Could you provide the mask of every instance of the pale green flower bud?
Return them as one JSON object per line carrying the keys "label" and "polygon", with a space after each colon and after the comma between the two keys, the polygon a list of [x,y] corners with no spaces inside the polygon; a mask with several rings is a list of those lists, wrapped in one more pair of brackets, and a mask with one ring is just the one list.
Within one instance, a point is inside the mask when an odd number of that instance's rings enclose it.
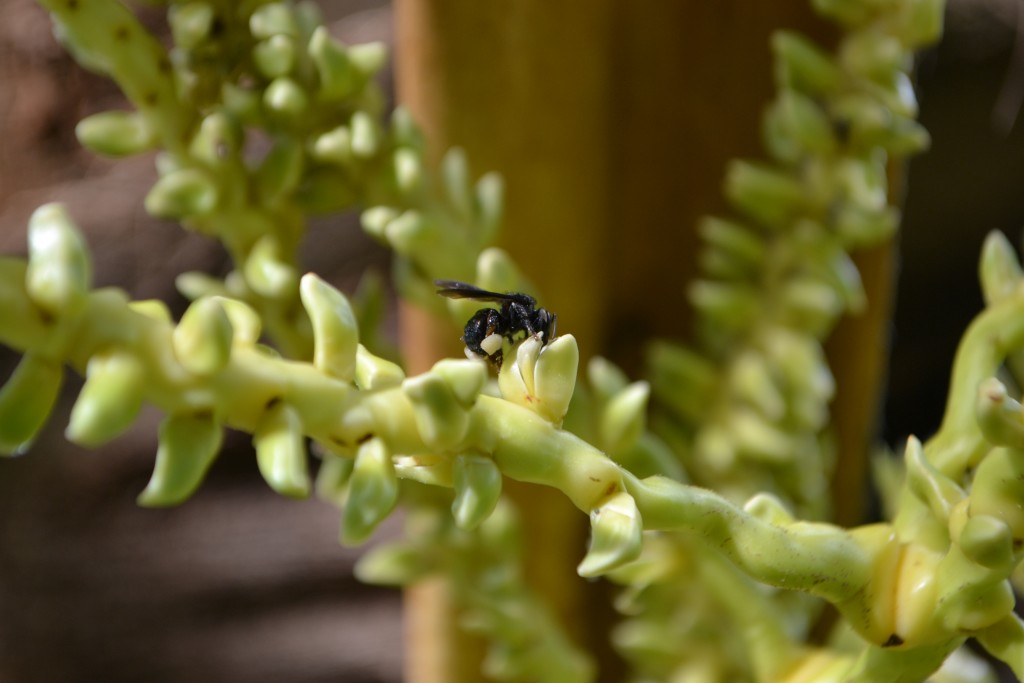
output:
{"label": "pale green flower bud", "polygon": [[123,351],[114,350],[95,354],[88,361],[86,372],[86,382],[72,410],[70,421],[65,433],[69,441],[88,447],[95,447],[112,439],[124,432],[134,421],[141,407],[145,378],[144,369],[135,355]]}
{"label": "pale green flower bud", "polygon": [[879,211],[867,211],[859,207],[847,204],[839,208],[834,218],[835,230],[840,237],[853,248],[861,246],[872,245],[887,240],[895,233],[900,221],[900,212],[891,206]]}
{"label": "pale green flower bud", "polygon": [[750,349],[740,353],[734,360],[730,369],[730,378],[734,393],[752,405],[768,420],[779,420],[783,417],[786,407],[785,399],[773,376],[771,369],[763,356]]}
{"label": "pale green flower bud", "polygon": [[1014,557],[1012,532],[1005,522],[995,517],[986,515],[974,515],[967,520],[959,533],[958,540],[961,550],[967,559],[983,567],[1008,574],[1015,563]]}
{"label": "pale green flower bud", "polygon": [[347,299],[338,291],[312,273],[307,273],[300,281],[300,297],[312,323],[314,339],[314,366],[326,374],[350,383],[354,378],[356,366],[356,352],[359,339],[359,333],[355,315]]}
{"label": "pale green flower bud", "polygon": [[193,139],[190,148],[191,154],[212,166],[220,165],[228,158],[236,155],[240,152],[242,133],[236,122],[223,112],[216,112],[204,117],[198,132]]}
{"label": "pale green flower bud", "polygon": [[394,145],[402,147],[409,147],[415,150],[422,150],[425,145],[422,132],[416,124],[411,114],[406,107],[400,105],[395,108],[391,115],[391,135]]}
{"label": "pale green flower bud", "polygon": [[260,91],[241,87],[232,83],[224,83],[221,87],[221,95],[225,111],[235,116],[239,121],[251,123],[259,119],[260,109]]}
{"label": "pale green flower bud", "polygon": [[375,206],[363,211],[360,217],[361,224],[363,228],[368,234],[377,239],[383,241],[387,242],[387,228],[388,224],[397,218],[400,214],[398,210],[394,208],[386,206]]}
{"label": "pale green flower bud", "polygon": [[348,50],[348,56],[351,62],[364,77],[368,77],[374,75],[386,65],[388,58],[388,48],[383,42],[371,42],[352,46]]}
{"label": "pale green flower bud", "polygon": [[253,443],[255,447],[258,467],[264,479],[272,489],[283,495],[295,498],[304,498],[309,495],[310,489],[306,451],[304,442],[301,418],[297,410],[283,401],[277,399],[266,411],[253,433]]}
{"label": "pale green flower bud", "polygon": [[729,429],[737,449],[747,456],[760,460],[773,463],[782,463],[791,462],[795,459],[797,447],[793,439],[788,433],[772,424],[750,410],[740,409],[734,412],[729,423]]}
{"label": "pale green flower bud", "polygon": [[441,160],[441,173],[446,196],[450,204],[461,217],[467,218],[471,215],[473,198],[470,183],[470,170],[465,151],[458,147],[451,147]]}
{"label": "pale green flower bud", "polygon": [[782,318],[787,326],[804,331],[817,338],[825,337],[844,310],[843,302],[833,288],[826,283],[811,277],[795,277],[784,285],[781,292]]}
{"label": "pale green flower bud", "polygon": [[390,586],[408,586],[424,578],[434,571],[427,562],[423,550],[404,542],[378,545],[367,552],[357,561],[353,573],[361,582],[373,585]]}
{"label": "pale green flower bud", "polygon": [[382,141],[380,132],[376,123],[370,115],[362,111],[357,111],[352,117],[350,122],[351,136],[351,148],[353,155],[359,158],[368,159],[374,156],[378,151]]}
{"label": "pale green flower bud", "polygon": [[621,566],[638,558],[641,552],[643,527],[641,517],[634,500],[626,491],[619,491],[590,512],[592,536],[589,550],[577,569],[578,575],[585,577],[595,577]]}
{"label": "pale green flower bud", "polygon": [[460,404],[467,408],[472,407],[487,381],[487,374],[486,367],[480,362],[473,360],[464,360],[444,359],[433,365],[432,372],[436,373],[446,381]]}
{"label": "pale green flower bud", "polygon": [[193,301],[206,296],[225,295],[227,291],[223,281],[202,272],[190,271],[178,275],[175,279],[175,287],[180,294],[187,299]]}
{"label": "pale green flower bud", "polygon": [[986,304],[990,305],[1009,297],[1017,291],[1021,283],[1023,272],[1018,258],[1013,247],[1002,232],[993,229],[987,236],[984,243],[979,267],[981,284]]}
{"label": "pale green flower bud", "polygon": [[[355,461],[353,457],[346,457],[333,454],[329,452],[324,455],[317,474],[315,484],[315,490],[317,497],[321,500],[341,506],[347,498],[348,488],[348,483],[354,468]],[[324,446],[329,449],[334,446]]]}
{"label": "pale green flower bud", "polygon": [[265,205],[273,205],[294,191],[302,179],[303,171],[305,167],[305,157],[301,146],[288,142],[281,142],[273,147],[263,161],[255,175],[255,183],[259,201]]}
{"label": "pale green flower bud", "polygon": [[403,391],[412,404],[417,428],[424,442],[431,448],[441,452],[453,450],[464,438],[469,428],[469,417],[466,408],[456,396],[450,383],[437,372],[432,371],[422,375],[404,380],[402,384]]}
{"label": "pale green flower bud", "polygon": [[901,20],[894,27],[894,33],[904,44],[910,50],[933,42],[942,35],[945,3],[940,0],[909,0],[904,10],[896,15]]}
{"label": "pale green flower bud", "polygon": [[153,299],[128,302],[129,307],[134,311],[149,318],[162,323],[174,324],[169,307],[161,300]]}
{"label": "pale green flower bud", "polygon": [[986,440],[997,445],[1024,449],[1024,410],[1018,401],[1008,396],[1006,388],[998,379],[993,377],[985,380],[979,385],[975,409],[979,427]]}
{"label": "pale green flower bud", "polygon": [[435,239],[437,235],[437,226],[420,212],[415,210],[408,210],[389,222],[385,227],[386,239],[397,253],[407,256],[415,255],[421,249]]}
{"label": "pale green flower bud", "polygon": [[91,285],[92,265],[85,241],[61,204],[47,204],[35,210],[29,221],[28,236],[29,263],[26,275],[26,291],[34,303],[49,314],[60,314],[83,305]]}
{"label": "pale green flower bud", "polygon": [[370,536],[378,524],[388,516],[397,503],[399,490],[397,477],[390,453],[382,440],[378,438],[373,438],[359,446],[349,485],[349,496],[342,516],[341,533],[341,542],[346,545],[354,545],[362,542]]}
{"label": "pale green flower bud", "polygon": [[1020,538],[1024,533],[1024,507],[1019,503],[1024,497],[1024,463],[1022,463],[1022,450],[1014,448],[995,448],[990,451],[978,466],[971,490],[970,505],[970,512],[972,516],[986,515],[1000,519],[1008,525],[1014,538]]}
{"label": "pale green flower bud", "polygon": [[772,36],[771,42],[775,57],[776,79],[780,85],[811,95],[829,94],[838,89],[845,79],[842,72],[829,55],[805,37],[788,31],[777,31]]}
{"label": "pale green flower bud", "polygon": [[329,101],[339,100],[352,94],[358,85],[357,75],[344,47],[339,41],[333,40],[325,26],[319,26],[313,32],[309,43],[308,52],[316,68],[319,79],[319,87],[318,92],[321,99]]}
{"label": "pale green flower bud", "polygon": [[410,148],[404,147],[394,151],[393,160],[396,185],[400,191],[409,194],[414,193],[422,184],[424,176],[423,162],[419,150]]}
{"label": "pale green flower bud", "polygon": [[263,76],[272,79],[289,74],[295,66],[297,51],[294,39],[287,35],[277,34],[256,44],[252,53],[254,63],[257,69]]}
{"label": "pale green flower bud", "polygon": [[744,329],[754,321],[759,307],[759,302],[756,294],[750,287],[736,283],[701,280],[695,280],[689,285],[688,292],[691,303],[716,322],[731,330]]}
{"label": "pale green flower bud", "polygon": [[169,173],[158,179],[145,198],[144,204],[148,213],[155,217],[173,220],[180,220],[184,218],[208,214],[218,205],[219,193],[216,182],[200,169],[186,168]]}
{"label": "pale green flower bud", "polygon": [[716,369],[709,360],[688,349],[663,342],[655,342],[650,347],[648,359],[649,370],[648,375],[651,379],[652,389],[659,400],[669,405],[682,415],[694,419],[699,419],[707,412],[708,406],[706,398],[719,380]]}
{"label": "pale green flower bud", "polygon": [[198,487],[219,451],[222,441],[222,428],[209,416],[176,415],[165,418],[161,425],[159,435],[159,445],[153,474],[145,489],[138,497],[137,503],[145,507],[158,507],[176,505],[189,498]]}
{"label": "pale green flower bud", "polygon": [[629,384],[629,380],[624,372],[608,360],[599,356],[595,356],[587,364],[587,378],[596,395],[604,401],[608,401],[624,390]]}
{"label": "pale green flower bud", "polygon": [[944,522],[948,520],[954,507],[967,497],[962,488],[935,468],[925,456],[920,442],[916,437],[910,436],[905,447],[904,458],[906,465],[906,486],[914,495],[925,503],[937,520]]}
{"label": "pale green flower bud", "polygon": [[646,382],[640,381],[632,384],[614,396],[604,408],[599,421],[599,432],[604,450],[610,453],[617,453],[632,447],[643,434],[646,423],[646,411],[650,393],[650,385]]}
{"label": "pale green flower bud", "polygon": [[795,177],[769,167],[745,161],[732,161],[727,168],[724,193],[736,208],[753,218],[771,227],[779,227],[787,222],[804,207],[804,188]]}
{"label": "pale green flower bud", "polygon": [[270,111],[281,116],[289,118],[298,118],[308,109],[308,98],[305,92],[299,84],[287,76],[281,76],[273,80],[264,90],[263,99],[264,106]]}
{"label": "pale green flower bud", "polygon": [[343,166],[352,161],[351,132],[347,126],[339,126],[315,138],[311,152],[313,158],[319,161],[328,162]]}
{"label": "pale green flower bud", "polygon": [[60,363],[38,357],[34,354],[26,353],[0,391],[0,455],[20,455],[27,450],[49,416],[58,397],[64,374]]}
{"label": "pale green flower bud", "polygon": [[779,498],[769,493],[762,493],[754,494],[742,507],[745,512],[760,520],[776,526],[785,526],[795,521],[793,514],[785,506]]}
{"label": "pale green flower bud", "polygon": [[228,316],[218,300],[213,298],[204,298],[196,301],[189,306],[173,333],[173,345],[177,359],[188,371],[198,375],[209,375],[223,368],[229,362],[233,338],[233,330]]}
{"label": "pale green flower bud", "polygon": [[494,510],[500,497],[502,486],[502,476],[500,471],[490,458],[474,455],[461,455],[456,457],[454,464],[454,480],[455,498],[451,507],[456,524],[463,529],[472,530],[489,517]]}
{"label": "pale green flower bud", "polygon": [[539,337],[529,337],[517,346],[514,363],[506,359],[499,374],[499,387],[504,398],[527,408],[559,426],[565,416],[574,390],[579,359],[578,345],[573,335],[563,335],[544,347]]}
{"label": "pale green flower bud", "polygon": [[262,322],[258,313],[249,305],[236,299],[218,296],[212,298],[221,305],[230,323],[233,333],[233,342],[246,346],[254,346],[260,338]]}
{"label": "pale green flower bud", "polygon": [[491,243],[502,225],[504,213],[504,197],[505,191],[503,177],[499,174],[492,172],[484,175],[477,182],[475,187],[476,205],[478,213],[478,238],[480,243],[484,244]]}
{"label": "pale green flower bud", "polygon": [[911,55],[904,47],[897,38],[882,31],[869,31],[854,32],[845,37],[839,48],[839,58],[842,65],[854,74],[883,83],[890,81],[896,72],[909,70],[912,60]]}
{"label": "pale green flower bud", "polygon": [[150,128],[147,120],[136,112],[118,111],[108,111],[95,114],[83,119],[76,125],[75,132],[77,138],[83,146],[100,155],[111,157],[124,157],[142,153],[151,149],[156,145],[157,139]]}
{"label": "pale green flower bud", "polygon": [[360,344],[357,348],[356,358],[355,381],[357,387],[362,390],[371,390],[387,388],[400,385],[405,378],[405,373],[397,364],[374,355]]}
{"label": "pale green flower bud", "polygon": [[294,291],[297,285],[297,274],[293,266],[281,259],[277,242],[272,235],[265,235],[256,242],[246,259],[244,266],[246,280],[255,291],[261,295],[273,298],[284,298]]}
{"label": "pale green flower bud", "polygon": [[266,39],[281,34],[297,38],[299,34],[299,28],[293,8],[284,3],[268,3],[258,8],[252,13],[249,23],[250,31],[255,39]]}
{"label": "pale green flower bud", "polygon": [[834,150],[836,145],[831,122],[814,100],[791,89],[784,89],[766,111],[765,128],[766,144],[780,160],[795,161],[809,153],[828,154]]}
{"label": "pale green flower bud", "polygon": [[764,260],[765,254],[765,242],[750,228],[742,224],[715,217],[706,217],[701,220],[698,229],[702,238],[717,251],[724,251],[745,264],[753,266],[761,264]]}
{"label": "pale green flower bud", "polygon": [[[498,292],[527,290],[531,288],[524,285],[524,277],[515,262],[507,252],[497,247],[492,247],[483,250],[479,255],[476,263],[477,283],[483,288]],[[467,304],[467,310],[480,307],[477,305],[471,305]]]}
{"label": "pale green flower bud", "polygon": [[193,50],[208,39],[216,17],[214,7],[204,2],[190,2],[182,5],[172,5],[168,11],[168,20],[175,45],[186,50]]}

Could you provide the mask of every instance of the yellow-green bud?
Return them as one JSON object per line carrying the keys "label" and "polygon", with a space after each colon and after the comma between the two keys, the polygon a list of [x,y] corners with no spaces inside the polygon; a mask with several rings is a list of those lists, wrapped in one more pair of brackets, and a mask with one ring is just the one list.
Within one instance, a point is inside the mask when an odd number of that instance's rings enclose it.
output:
{"label": "yellow-green bud", "polygon": [[651,377],[653,391],[658,398],[684,416],[694,419],[698,419],[708,411],[707,397],[719,380],[715,368],[707,359],[688,349],[663,342],[655,342],[650,349],[648,359],[650,370],[647,374]]}
{"label": "yellow-green bud", "polygon": [[912,49],[934,42],[942,33],[945,3],[940,0],[911,0],[901,5],[902,11],[897,15],[900,20],[894,27],[894,32],[907,48]]}
{"label": "yellow-green bud", "polygon": [[783,89],[766,112],[765,136],[768,147],[781,159],[787,161],[796,161],[808,153],[829,154],[835,149],[835,140],[831,123],[826,115],[814,100],[791,89]]}
{"label": "yellow-green bud", "polygon": [[361,215],[360,220],[363,228],[368,234],[377,239],[383,241],[387,242],[387,228],[388,224],[400,215],[398,210],[391,207],[383,206],[377,206],[364,210]]}
{"label": "yellow-green bud", "polygon": [[407,108],[398,105],[391,114],[391,135],[393,143],[399,147],[407,147],[421,151],[425,144],[422,132],[416,124]]}
{"label": "yellow-green bud", "polygon": [[264,106],[273,113],[290,118],[296,118],[303,114],[308,108],[308,98],[305,92],[297,82],[286,76],[282,76],[274,79],[264,90],[263,99]]}
{"label": "yellow-green bud", "polygon": [[332,38],[325,27],[319,26],[312,33],[309,44],[308,52],[316,68],[319,79],[319,96],[326,101],[339,100],[352,94],[358,85],[357,75],[343,45]]}
{"label": "yellow-green bud", "polygon": [[166,303],[158,299],[149,299],[147,300],[131,301],[128,305],[134,311],[149,318],[162,323],[174,324],[171,313]]}
{"label": "yellow-green bud", "polygon": [[352,160],[351,133],[347,126],[339,126],[316,138],[313,144],[312,155],[316,160],[333,163],[342,166],[346,165]]}
{"label": "yellow-green bud", "polygon": [[362,556],[355,565],[354,574],[362,582],[373,585],[390,586],[406,586],[414,583],[431,573],[431,568],[427,563],[423,550],[406,543],[391,543],[377,546],[371,549]]}
{"label": "yellow-green bud", "polygon": [[175,45],[186,50],[192,50],[208,39],[216,17],[213,7],[205,2],[190,2],[182,5],[172,5],[168,12],[168,20]]}
{"label": "yellow-green bud", "polygon": [[232,83],[224,83],[221,87],[221,95],[225,111],[231,113],[240,121],[248,123],[254,122],[259,118],[260,108],[260,98],[259,91],[238,86]]}
{"label": "yellow-green bud", "polygon": [[538,337],[529,337],[518,345],[514,362],[505,361],[499,374],[499,387],[504,398],[527,408],[558,426],[563,420],[574,390],[579,359],[579,351],[575,338],[571,335],[563,335],[544,347]]}
{"label": "yellow-green bud", "polygon": [[958,542],[965,557],[971,561],[984,567],[1008,574],[1014,563],[1013,540],[1011,530],[1005,522],[996,517],[985,515],[974,515],[969,518],[964,525],[958,538]]}
{"label": "yellow-green bud", "polygon": [[191,301],[199,299],[205,296],[222,295],[226,294],[226,288],[224,282],[205,273],[190,271],[178,275],[175,279],[175,287],[182,296]]}
{"label": "yellow-green bud", "polygon": [[173,345],[177,359],[188,371],[198,375],[209,375],[223,368],[230,358],[233,336],[233,329],[229,318],[219,300],[212,298],[202,298],[192,303],[173,332]]}
{"label": "yellow-green bud", "polygon": [[253,434],[253,442],[255,447],[258,467],[264,479],[272,489],[283,495],[295,498],[306,498],[310,491],[307,458],[303,435],[301,418],[297,410],[283,401],[279,400],[269,406]]}
{"label": "yellow-green bud", "polygon": [[176,505],[187,499],[198,487],[220,449],[222,438],[222,428],[209,416],[176,415],[165,418],[160,428],[158,450],[153,474],[148,484],[137,500],[138,504],[147,507],[156,507]]}
{"label": "yellow-green bud", "polygon": [[472,407],[487,381],[487,370],[483,363],[473,360],[442,359],[433,366],[432,372],[436,373],[446,381],[459,403],[466,408]]}
{"label": "yellow-green bud", "polygon": [[176,220],[194,216],[201,216],[209,213],[217,206],[219,193],[215,181],[200,169],[188,168],[172,172],[159,178],[147,195],[144,202],[147,212],[155,217]]}
{"label": "yellow-green bud", "polygon": [[752,411],[740,409],[734,413],[729,423],[729,430],[738,449],[745,454],[756,459],[774,463],[792,462],[796,457],[797,447],[793,439],[788,433],[765,420]]}
{"label": "yellow-green bud", "polygon": [[49,416],[58,397],[63,378],[63,369],[60,363],[41,358],[28,352],[21,360],[0,391],[0,455],[20,455],[27,450]]}
{"label": "yellow-green bud", "polygon": [[254,346],[260,338],[262,322],[257,312],[249,305],[236,299],[218,296],[212,298],[221,305],[230,323],[233,333],[234,342],[246,346]]}
{"label": "yellow-green bud", "polygon": [[396,150],[393,155],[393,161],[396,185],[400,191],[409,194],[414,192],[421,186],[424,175],[423,163],[420,153],[417,149],[404,147]]}
{"label": "yellow-green bud", "polygon": [[275,2],[266,4],[258,8],[252,13],[249,23],[250,31],[254,38],[265,39],[281,34],[297,38],[299,34],[298,24],[292,7],[284,3]]}
{"label": "yellow-green bud", "polygon": [[374,355],[360,344],[357,348],[356,358],[355,383],[360,390],[371,390],[387,388],[400,385],[405,378],[405,374],[397,364]]}
{"label": "yellow-green bud", "polygon": [[701,220],[698,228],[701,236],[713,249],[725,251],[745,264],[752,265],[757,265],[763,262],[765,254],[765,243],[748,226],[716,217],[707,217]]}
{"label": "yellow-green bud", "polygon": [[979,386],[975,408],[978,424],[986,440],[997,445],[1024,449],[1024,410],[1018,401],[1008,396],[1006,387],[995,377],[984,380]]}
{"label": "yellow-green bud", "polygon": [[282,298],[287,296],[295,290],[297,283],[297,275],[293,266],[281,259],[277,242],[272,235],[267,235],[259,239],[251,250],[244,264],[245,279],[258,294],[273,298]]}
{"label": "yellow-green bud", "polygon": [[477,182],[475,187],[476,207],[478,214],[478,239],[480,243],[485,244],[490,243],[496,236],[502,224],[504,212],[504,182],[502,176],[497,173],[491,172],[482,176]]}
{"label": "yellow-green bud", "polygon": [[839,49],[839,59],[845,68],[860,76],[883,83],[890,81],[895,72],[907,70],[912,60],[910,54],[894,36],[875,30],[854,32],[845,37]]}
{"label": "yellow-green bud", "polygon": [[470,185],[470,170],[465,153],[460,147],[452,147],[446,153],[441,162],[441,173],[446,195],[451,206],[464,220],[472,214],[472,195]]}
{"label": "yellow-green bud", "polygon": [[456,524],[463,529],[472,530],[489,517],[494,510],[500,497],[502,486],[502,476],[500,471],[490,458],[474,455],[461,455],[455,458],[454,469],[454,480],[455,498],[451,507]]}
{"label": "yellow-green bud", "polygon": [[935,518],[943,522],[948,520],[954,507],[966,498],[966,494],[957,484],[937,470],[925,457],[921,443],[916,437],[910,436],[905,447],[904,459],[906,464],[906,485],[911,492],[928,506]]}
{"label": "yellow-green bud", "polygon": [[[523,276],[512,257],[505,250],[495,247],[490,247],[482,251],[477,258],[476,269],[477,276],[476,281],[481,287],[494,291],[519,291],[532,289],[525,282]],[[473,308],[478,306],[467,306]]]}
{"label": "yellow-green bud", "polygon": [[193,156],[212,166],[222,164],[225,160],[238,154],[240,150],[242,134],[236,122],[224,112],[219,111],[206,116],[203,120],[197,133],[191,142],[190,149]]}
{"label": "yellow-green bud", "polygon": [[787,509],[779,498],[769,493],[762,492],[754,495],[743,505],[743,510],[747,513],[760,520],[776,526],[785,526],[795,521],[793,514]]}
{"label": "yellow-green bud", "polygon": [[75,132],[77,138],[83,146],[100,155],[111,157],[123,157],[138,154],[152,149],[157,141],[146,119],[136,112],[118,111],[109,111],[95,114],[83,119],[76,125]]}
{"label": "yellow-green bud", "polygon": [[277,34],[256,44],[252,54],[254,63],[258,71],[264,76],[271,79],[287,75],[292,71],[295,65],[297,52],[294,39],[287,35]]}
{"label": "yellow-green bud", "polygon": [[578,575],[585,577],[595,577],[621,566],[638,558],[642,548],[642,520],[634,499],[626,491],[619,491],[590,512],[592,534],[589,550],[577,569]]}
{"label": "yellow-green bud", "polygon": [[312,323],[314,339],[314,366],[323,373],[350,383],[355,377],[357,348],[359,340],[359,333],[355,315],[346,297],[311,272],[302,277],[300,284],[300,297]]}
{"label": "yellow-green bud", "polygon": [[369,537],[380,522],[387,517],[397,504],[399,488],[397,476],[387,447],[381,439],[373,438],[359,446],[349,484],[349,495],[342,515],[341,542],[348,545],[359,544]]}
{"label": "yellow-green bud", "polygon": [[607,452],[616,453],[627,450],[633,446],[644,432],[646,421],[646,410],[650,393],[650,385],[646,382],[641,381],[633,383],[613,397],[605,407],[599,420],[599,430],[602,444]]}
{"label": "yellow-green bud", "polygon": [[889,238],[895,233],[900,221],[900,212],[891,206],[879,211],[868,211],[854,205],[846,204],[839,209],[834,217],[834,223],[837,234],[847,243],[854,247],[876,244]]}
{"label": "yellow-green bud", "polygon": [[1022,280],[1022,268],[1014,249],[1003,233],[994,229],[987,236],[984,243],[979,268],[982,287],[986,304],[990,305],[1009,297],[1018,290]]}
{"label": "yellow-green bud", "polygon": [[347,497],[348,483],[354,468],[354,458],[335,455],[328,452],[324,456],[317,474],[315,485],[315,491],[318,499],[341,506]]}
{"label": "yellow-green bud", "polygon": [[421,375],[404,380],[402,384],[403,391],[412,404],[417,428],[424,442],[431,448],[442,452],[454,449],[464,438],[470,425],[467,409],[456,396],[450,383],[437,372],[432,371]]}
{"label": "yellow-green bud", "polygon": [[350,122],[351,136],[351,146],[352,152],[357,158],[368,159],[375,155],[379,149],[381,142],[381,136],[376,123],[370,115],[362,111],[357,111],[352,117]]}
{"label": "yellow-green bud", "polygon": [[692,304],[718,323],[730,329],[743,329],[753,323],[759,308],[759,302],[755,293],[750,287],[736,283],[701,280],[696,280],[690,284],[688,292]]}
{"label": "yellow-green bud", "polygon": [[782,311],[782,319],[787,326],[807,332],[815,337],[821,338],[827,334],[843,310],[843,302],[833,288],[826,283],[809,276],[798,277],[792,279],[783,286],[781,295]]}
{"label": "yellow-green bud", "polygon": [[813,0],[812,4],[818,12],[834,19],[848,28],[855,28],[868,21],[875,10],[871,3],[860,0]]}
{"label": "yellow-green bud", "polygon": [[753,405],[768,420],[779,420],[783,417],[786,407],[785,399],[773,376],[771,369],[763,356],[752,350],[746,350],[737,355],[730,369],[730,382],[736,395]]}
{"label": "yellow-green bud", "polygon": [[786,31],[778,31],[773,34],[771,41],[775,55],[776,79],[780,85],[811,95],[830,94],[840,87],[844,79],[842,72],[827,53],[803,36]]}
{"label": "yellow-green bud", "polygon": [[732,161],[728,167],[725,183],[725,194],[735,207],[749,216],[769,226],[778,227],[784,224],[803,208],[805,191],[800,182],[792,176],[769,167],[743,161]]}
{"label": "yellow-green bud", "polygon": [[386,45],[380,42],[371,42],[352,46],[348,50],[349,59],[359,72],[366,76],[372,76],[387,64],[388,52]]}
{"label": "yellow-green bud", "polygon": [[96,354],[89,359],[86,371],[86,382],[72,410],[70,421],[65,433],[69,441],[88,447],[95,447],[112,439],[124,432],[134,421],[141,407],[145,378],[144,370],[138,359],[130,352],[114,350]]}
{"label": "yellow-green bud", "polygon": [[595,356],[589,362],[587,368],[587,378],[596,395],[604,401],[608,401],[624,390],[629,384],[628,378],[624,372],[608,360],[599,356]]}
{"label": "yellow-green bud", "polygon": [[387,241],[394,248],[397,253],[408,256],[416,254],[422,247],[433,240],[437,232],[436,225],[417,210],[408,210],[386,224],[385,232]]}
{"label": "yellow-green bud", "polygon": [[48,313],[55,315],[82,306],[91,285],[92,265],[84,240],[62,205],[56,204],[47,204],[35,210],[29,221],[28,236],[29,262],[26,274],[26,291],[35,304]]}

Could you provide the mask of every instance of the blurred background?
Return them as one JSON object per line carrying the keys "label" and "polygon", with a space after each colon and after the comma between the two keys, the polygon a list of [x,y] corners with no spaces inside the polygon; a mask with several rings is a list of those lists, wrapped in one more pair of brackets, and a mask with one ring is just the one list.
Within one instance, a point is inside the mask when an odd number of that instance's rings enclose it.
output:
{"label": "blurred background", "polygon": [[[402,629],[398,593],[360,586],[350,575],[356,551],[338,546],[336,510],[317,501],[296,503],[272,494],[258,474],[246,435],[232,434],[198,495],[178,509],[144,511],[133,502],[151,474],[159,414],[147,411],[128,435],[93,453],[66,443],[61,435],[78,385],[72,381],[49,429],[27,457],[0,464],[0,681],[304,681],[391,682],[402,678]],[[1018,244],[1024,222],[1024,122],[1018,120],[1024,96],[1024,4],[1013,0],[949,0],[945,40],[920,58],[918,73],[921,119],[933,136],[932,149],[911,162],[905,183],[906,217],[901,234],[887,397],[879,418],[880,437],[897,449],[909,433],[927,436],[939,425],[955,343],[982,304],[975,267],[985,233],[999,228]],[[63,201],[86,233],[96,262],[97,284],[123,287],[135,298],[160,298],[179,315],[187,304],[174,289],[174,276],[185,269],[223,275],[231,268],[223,251],[213,242],[147,216],[140,203],[155,176],[150,156],[109,163],[81,150],[74,138],[74,123],[88,114],[122,106],[118,89],[107,80],[82,72],[54,42],[48,18],[31,0],[5,0],[0,27],[0,252],[24,254],[26,220],[42,202]],[[365,266],[388,270],[388,255],[365,238],[352,215],[312,225],[305,253],[305,265],[349,293]],[[335,35],[350,43],[392,39],[391,6],[378,0],[334,0],[322,3]],[[162,32],[161,14],[145,10],[147,24]],[[764,84],[770,77],[768,64],[748,79]],[[17,357],[2,352],[4,377]],[[702,170],[719,179],[723,168]]]}

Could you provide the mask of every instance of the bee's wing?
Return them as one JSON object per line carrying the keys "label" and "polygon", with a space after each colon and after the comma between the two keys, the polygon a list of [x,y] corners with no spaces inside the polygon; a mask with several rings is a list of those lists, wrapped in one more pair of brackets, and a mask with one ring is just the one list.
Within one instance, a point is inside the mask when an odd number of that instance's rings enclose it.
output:
{"label": "bee's wing", "polygon": [[500,302],[512,300],[514,299],[513,295],[491,292],[463,282],[447,280],[435,280],[434,284],[438,287],[437,294],[448,298],[459,299],[473,299],[483,301],[489,301]]}

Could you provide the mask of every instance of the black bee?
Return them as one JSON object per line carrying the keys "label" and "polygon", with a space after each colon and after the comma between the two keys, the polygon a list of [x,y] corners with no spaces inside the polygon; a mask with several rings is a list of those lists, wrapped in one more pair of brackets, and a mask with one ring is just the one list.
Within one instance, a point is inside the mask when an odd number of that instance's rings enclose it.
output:
{"label": "black bee", "polygon": [[[531,336],[542,333],[542,344],[546,344],[554,338],[556,327],[556,315],[538,307],[534,298],[524,293],[498,293],[485,290],[463,282],[446,280],[436,280],[437,293],[448,298],[496,302],[502,304],[500,309],[484,308],[476,312],[465,325],[462,340],[469,351],[489,359],[499,369],[502,362],[502,337],[512,342],[516,333],[525,332]],[[498,335],[496,344],[493,335]]]}

